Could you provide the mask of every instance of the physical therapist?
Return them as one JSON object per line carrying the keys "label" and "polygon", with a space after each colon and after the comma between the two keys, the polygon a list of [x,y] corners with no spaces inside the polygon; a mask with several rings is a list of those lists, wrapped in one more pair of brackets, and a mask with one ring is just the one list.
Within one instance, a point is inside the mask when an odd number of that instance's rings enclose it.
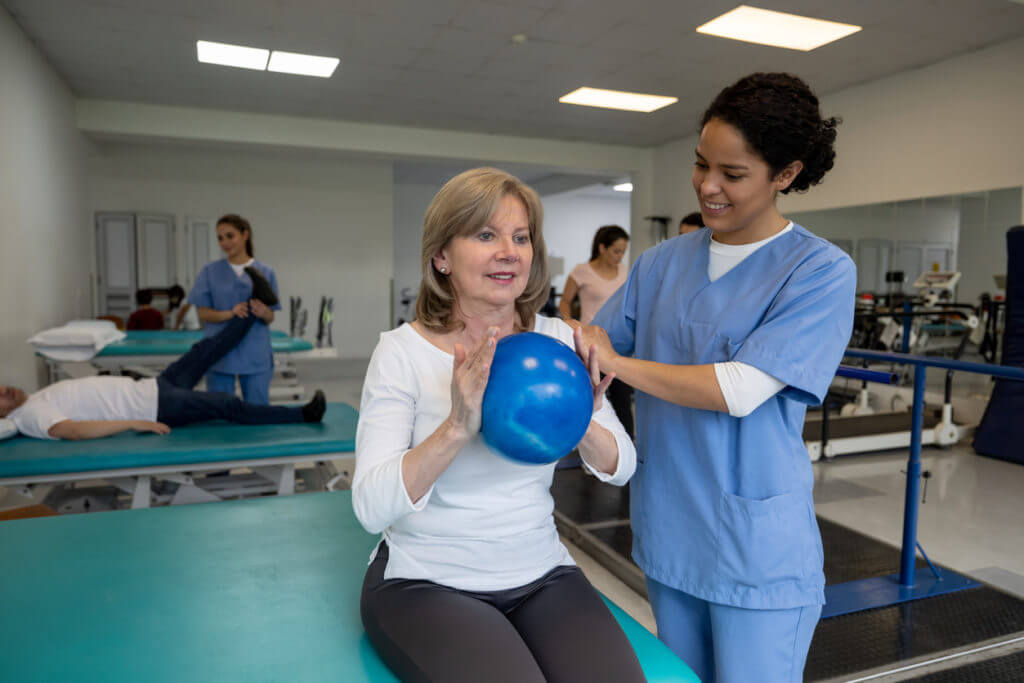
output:
{"label": "physical therapist", "polygon": [[[269,326],[274,320],[274,311],[280,309],[276,277],[271,267],[253,258],[252,227],[246,219],[236,214],[228,214],[219,219],[216,228],[218,243],[227,258],[206,264],[200,272],[186,302],[196,306],[199,319],[204,323],[204,338],[216,335],[231,318],[253,316],[259,318],[239,344],[213,366],[206,376],[207,391],[234,393],[236,377],[246,402],[269,405],[269,388],[273,373],[273,356]],[[272,296],[262,296],[263,302],[253,298],[254,287],[260,291],[271,290]],[[268,299],[275,302],[271,307],[265,304]]]}
{"label": "physical therapist", "polygon": [[812,502],[812,468],[801,437],[806,406],[821,403],[851,335],[855,288],[855,265],[839,248],[785,219],[774,205],[778,193],[808,190],[833,167],[837,119],[821,119],[817,98],[803,81],[788,74],[758,72],[723,90],[704,113],[692,181],[707,228],[668,240],[640,255],[625,283],[584,330],[584,343],[597,346],[600,368],[636,388],[638,468],[632,480],[633,557],[644,572],[660,638],[706,682],[799,682],[824,597],[823,553]]}

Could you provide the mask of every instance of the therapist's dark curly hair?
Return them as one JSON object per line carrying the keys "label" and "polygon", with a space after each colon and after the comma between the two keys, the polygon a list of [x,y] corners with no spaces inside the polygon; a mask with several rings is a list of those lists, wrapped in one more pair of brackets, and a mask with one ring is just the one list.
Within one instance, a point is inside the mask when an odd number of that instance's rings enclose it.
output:
{"label": "therapist's dark curly hair", "polygon": [[701,118],[701,129],[712,119],[719,119],[738,129],[750,145],[767,163],[775,176],[793,161],[802,161],[803,169],[793,181],[782,193],[807,191],[811,186],[819,183],[834,164],[836,129],[841,119],[834,117],[823,119],[820,112],[818,99],[807,84],[797,76],[785,73],[768,73],[758,72],[745,77],[721,91]]}

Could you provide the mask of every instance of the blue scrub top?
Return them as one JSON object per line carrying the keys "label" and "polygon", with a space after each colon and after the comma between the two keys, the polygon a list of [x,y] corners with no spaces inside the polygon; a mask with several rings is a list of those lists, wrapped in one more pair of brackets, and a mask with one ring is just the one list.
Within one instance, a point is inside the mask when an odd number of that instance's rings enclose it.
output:
{"label": "blue scrub top", "polygon": [[[239,303],[251,299],[253,286],[251,278],[243,272],[242,276],[237,276],[226,258],[206,264],[199,274],[187,298],[189,304],[220,310],[229,310]],[[254,374],[269,371],[273,366],[273,355],[268,325],[258,323],[253,325],[241,342],[209,369],[212,371],[231,375]],[[274,271],[270,266],[254,260],[253,264],[269,281],[275,293],[280,297]],[[209,337],[218,333],[227,323],[204,323],[204,337]],[[279,302],[272,310],[282,310]]]}
{"label": "blue scrub top", "polygon": [[702,230],[673,238],[640,255],[627,280],[595,317],[594,323],[606,329],[618,353],[667,364],[694,365],[734,360],[748,363],[788,385],[746,417],[736,418],[725,413],[684,407],[636,391],[638,469],[631,481],[631,520],[634,532],[633,558],[647,575],[659,582],[708,601],[752,609],[783,609],[824,603],[823,551],[812,502],[813,473],[801,433],[807,406],[821,403],[851,336],[856,282],[855,265],[842,250],[798,226],[758,249],[713,283],[707,278],[711,230]]}

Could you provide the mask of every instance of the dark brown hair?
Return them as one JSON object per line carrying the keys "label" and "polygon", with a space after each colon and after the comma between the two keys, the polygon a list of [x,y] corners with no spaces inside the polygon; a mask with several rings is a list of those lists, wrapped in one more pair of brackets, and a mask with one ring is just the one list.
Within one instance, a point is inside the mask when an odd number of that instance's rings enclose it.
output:
{"label": "dark brown hair", "polygon": [[607,249],[613,244],[620,239],[625,239],[628,243],[629,239],[629,235],[621,226],[615,225],[606,225],[598,229],[593,239],[590,261],[597,259],[600,254],[599,246],[603,246]]}

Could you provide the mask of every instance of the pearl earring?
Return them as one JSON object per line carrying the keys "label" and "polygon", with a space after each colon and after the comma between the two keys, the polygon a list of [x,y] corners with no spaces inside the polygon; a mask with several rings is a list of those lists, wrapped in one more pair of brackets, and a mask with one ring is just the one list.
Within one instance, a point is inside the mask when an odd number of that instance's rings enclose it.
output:
{"label": "pearl earring", "polygon": [[446,266],[441,266],[439,269],[442,274],[447,274],[448,270]]}

